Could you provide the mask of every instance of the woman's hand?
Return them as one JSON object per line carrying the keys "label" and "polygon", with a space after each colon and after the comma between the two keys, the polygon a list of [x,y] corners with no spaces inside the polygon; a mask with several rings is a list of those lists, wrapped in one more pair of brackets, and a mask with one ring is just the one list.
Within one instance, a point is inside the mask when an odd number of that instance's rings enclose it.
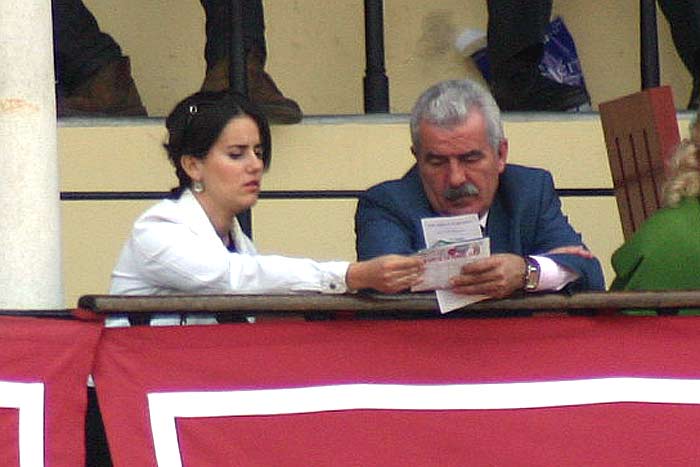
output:
{"label": "woman's hand", "polygon": [[349,266],[346,276],[346,284],[351,289],[358,289],[371,288],[384,293],[396,293],[407,289],[420,282],[424,268],[423,260],[418,257],[411,257],[396,255],[385,255],[370,260],[353,263]]}

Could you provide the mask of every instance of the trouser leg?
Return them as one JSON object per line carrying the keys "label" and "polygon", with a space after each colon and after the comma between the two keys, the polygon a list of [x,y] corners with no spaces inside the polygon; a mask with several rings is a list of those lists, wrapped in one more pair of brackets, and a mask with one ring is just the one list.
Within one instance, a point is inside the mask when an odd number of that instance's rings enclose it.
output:
{"label": "trouser leg", "polygon": [[556,82],[542,75],[539,69],[544,49],[544,38],[549,23],[552,6],[552,0],[488,0],[488,26],[487,47],[493,80],[490,84],[495,98],[502,110],[530,111],[560,111],[578,108],[587,105],[590,100],[585,88]]}
{"label": "trouser leg", "polygon": [[96,19],[80,0],[52,0],[54,52],[56,78],[60,87],[68,94],[77,86],[86,80],[107,64],[121,57],[121,49],[111,36],[100,31]]}
{"label": "trouser leg", "polygon": [[[264,34],[264,24],[262,0],[241,0],[243,20],[243,44],[246,57],[246,75],[248,98],[260,108],[270,121],[277,123],[296,123],[302,119],[302,111],[296,102],[284,96],[275,83],[265,70],[266,54],[266,46]],[[207,38],[205,50],[205,56],[207,63],[207,71],[201,90],[206,91],[217,91],[229,88],[228,51],[225,34],[228,19],[226,3],[230,0],[200,0],[206,14],[206,30]]]}
{"label": "trouser leg", "polygon": [[86,448],[86,467],[112,467],[111,457],[107,442],[104,425],[100,411],[95,389],[94,387],[88,387],[88,401],[86,417],[86,434],[85,438]]}
{"label": "trouser leg", "polygon": [[[225,32],[228,25],[227,6],[228,0],[200,0],[206,16],[206,36],[205,57],[207,64],[207,69],[211,69],[220,61],[228,57],[228,46]],[[264,57],[266,53],[265,30],[262,0],[241,0],[243,31],[243,42],[244,50],[247,54],[252,48],[258,50]]]}
{"label": "trouser leg", "polygon": [[700,104],[700,0],[658,0],[659,5],[670,24],[672,36],[677,52],[693,79],[693,84],[687,109],[697,109]]}
{"label": "trouser leg", "polygon": [[487,37],[489,60],[494,74],[499,74],[505,69],[512,67],[512,62],[517,58],[538,64],[542,54],[542,46],[545,33],[550,19],[552,4],[552,0],[488,0],[488,24]]}
{"label": "trouser leg", "polygon": [[698,51],[700,51],[700,1],[694,0],[659,0],[658,2],[661,9],[668,20],[670,25],[673,40],[678,53],[684,64],[691,74],[695,75],[700,70],[697,61]]}

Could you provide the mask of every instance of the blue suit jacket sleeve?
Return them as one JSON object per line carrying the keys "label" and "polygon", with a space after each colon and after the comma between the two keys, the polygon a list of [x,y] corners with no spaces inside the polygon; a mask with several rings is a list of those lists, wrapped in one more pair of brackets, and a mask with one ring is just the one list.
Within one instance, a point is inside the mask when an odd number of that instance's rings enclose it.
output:
{"label": "blue suit jacket sleeve", "polygon": [[575,231],[562,211],[560,201],[555,189],[551,174],[545,170],[509,165],[500,178],[498,192],[490,210],[486,233],[491,237],[492,253],[513,253],[524,256],[529,255],[546,255],[557,263],[579,274],[580,278],[566,287],[567,291],[596,290],[604,290],[604,281],[601,267],[598,259],[587,259],[576,255],[562,254],[546,254],[551,250],[558,247],[577,245],[585,246],[579,233]]}
{"label": "blue suit jacket sleeve", "polygon": [[365,260],[390,253],[410,255],[416,251],[412,246],[411,233],[402,226],[401,220],[390,212],[384,209],[370,197],[362,196],[358,202],[358,208],[355,219],[356,229],[356,247],[358,259]]}
{"label": "blue suit jacket sleeve", "polygon": [[420,220],[425,217],[433,217],[437,215],[430,207],[423,193],[419,178],[414,166],[402,179],[384,182],[369,189],[359,197],[355,219],[356,249],[359,261],[387,254],[412,254],[425,247]]}

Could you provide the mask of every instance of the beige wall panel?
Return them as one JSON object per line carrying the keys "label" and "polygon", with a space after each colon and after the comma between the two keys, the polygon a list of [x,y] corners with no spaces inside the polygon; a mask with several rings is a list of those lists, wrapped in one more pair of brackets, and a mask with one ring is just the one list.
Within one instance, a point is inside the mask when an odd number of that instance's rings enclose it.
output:
{"label": "beige wall panel", "polygon": [[601,126],[598,118],[582,118],[571,121],[563,120],[549,121],[545,120],[517,121],[506,120],[505,131],[509,141],[509,162],[513,163],[544,168],[553,172],[557,188],[610,188],[612,185]]}
{"label": "beige wall panel", "polygon": [[63,237],[62,243],[64,260],[64,277],[66,306],[71,307],[76,306],[79,297],[86,294],[101,294],[108,293],[111,273],[123,244],[128,237],[135,219],[155,202],[151,201],[64,201],[61,206]]}
{"label": "beige wall panel", "polygon": [[[583,69],[588,89],[595,104],[637,91],[641,89],[639,31],[639,2],[632,0],[610,0],[603,2],[572,0],[554,0],[554,14],[562,16],[576,42],[577,50]],[[676,107],[682,110],[686,107],[692,83],[689,75],[679,58],[674,47],[667,21],[658,8],[657,14],[661,84],[673,85]]]}
{"label": "beige wall panel", "polygon": [[614,274],[610,264],[612,254],[624,241],[616,203],[614,197],[564,197],[562,201],[563,211],[569,218],[570,223],[582,236],[585,243],[599,260],[602,266],[606,281],[608,287],[614,278]]}
{"label": "beige wall panel", "polygon": [[356,207],[356,199],[333,199],[331,200],[261,200],[253,210],[253,225],[254,239],[259,252],[263,254],[279,254],[300,257],[308,257],[319,260],[346,260],[351,261],[355,259],[354,215]]}
{"label": "beige wall panel", "polygon": [[[307,115],[362,113],[362,81],[365,67],[364,48],[363,2],[300,0],[278,1],[266,0],[265,5],[269,56],[268,69],[285,94],[297,100]],[[199,2],[192,0],[84,0],[94,13],[103,29],[113,35],[132,60],[134,76],[150,115],[165,115],[179,99],[199,88],[204,74],[204,14]],[[385,37],[387,73],[390,79],[390,102],[392,112],[406,113],[421,90],[440,79],[466,77],[481,79],[473,63],[456,52],[452,45],[457,35],[466,28],[486,30],[487,14],[484,0],[446,0],[439,2],[417,2],[410,0],[390,0],[385,2]],[[639,2],[631,0],[610,0],[603,2],[555,0],[553,13],[563,17],[575,40],[593,105],[640,89],[639,58]],[[659,11],[659,42],[662,83],[673,85],[677,108],[685,108],[691,85],[690,77],[676,54],[665,19]]]}
{"label": "beige wall panel", "polygon": [[[263,190],[348,190],[363,189],[377,182],[402,175],[412,163],[407,123],[395,124],[323,124],[303,124],[290,126],[273,126],[273,163],[264,180]],[[174,172],[162,147],[165,137],[162,121],[154,119],[150,123],[136,126],[59,127],[59,145],[62,191],[165,191],[176,184]]]}
{"label": "beige wall panel", "polygon": [[[361,190],[376,182],[402,175],[411,163],[407,122],[399,118],[397,123],[318,123],[274,127],[275,153],[272,169],[265,179],[264,190]],[[61,126],[59,131],[62,191],[164,191],[175,185],[174,176],[161,145],[164,136],[161,121],[153,120],[144,125],[79,127]],[[110,273],[122,244],[136,218],[153,201],[63,201],[62,206],[64,265],[67,306],[72,306],[81,294],[107,292]],[[261,200],[253,213],[255,238],[261,252],[313,257],[322,260],[354,258],[354,199],[336,200]],[[558,188],[610,188],[610,178],[598,120],[591,117],[576,118],[571,121],[523,121],[513,117],[506,121],[506,131],[510,139],[510,161],[545,167],[552,171]],[[563,198],[563,204],[574,225],[603,263],[608,284],[612,279],[609,263],[610,255],[623,241],[614,197],[598,198]],[[680,132],[686,136],[691,113],[680,114]]]}
{"label": "beige wall panel", "polygon": [[405,113],[409,112],[419,94],[429,85],[443,79],[459,79],[468,76],[483,83],[481,76],[473,61],[461,55],[454,45],[458,35],[466,28],[486,30],[487,15],[485,1],[444,0],[439,2],[425,2],[395,1],[385,1],[385,39],[387,70],[390,82],[390,104],[392,112]]}
{"label": "beige wall panel", "polygon": [[136,126],[128,126],[60,127],[58,134],[58,146],[62,191],[165,191],[175,185],[174,170],[168,161],[162,144],[165,140],[165,131],[160,120],[153,123]]}
{"label": "beige wall panel", "polygon": [[358,0],[348,1],[286,0],[268,0],[263,2],[265,10],[266,32],[268,51],[268,70],[285,95],[296,100],[306,115],[331,114],[355,114],[364,112],[362,95],[363,89],[362,78],[365,71],[363,2]]}
{"label": "beige wall panel", "polygon": [[[264,181],[263,190],[361,190],[381,181],[402,176],[414,161],[410,151],[410,138],[407,120],[403,117],[390,118],[394,123],[385,123],[386,119],[368,117],[363,123],[358,119],[336,120],[332,123],[316,120],[290,126],[273,126],[273,164]],[[173,168],[169,163],[162,145],[166,135],[160,119],[154,119],[138,126],[61,126],[58,135],[60,159],[61,189],[65,191],[165,191],[176,184]],[[578,116],[570,120],[525,119],[506,116],[505,131],[509,139],[509,162],[545,168],[553,172],[558,188],[608,188],[612,186],[600,122],[597,116]],[[679,114],[679,126],[682,135],[687,135],[691,113]]]}
{"label": "beige wall panel", "polygon": [[[410,137],[407,120],[396,123],[367,125],[352,124],[276,127],[273,134],[275,147],[273,165],[265,180],[264,190],[306,190],[321,189],[350,190],[363,189],[383,180],[401,177],[414,161],[410,151]],[[558,186],[569,188],[603,188],[612,186],[602,132],[598,118],[584,117],[573,121],[561,120],[543,120],[513,121],[506,119],[505,132],[509,139],[509,162],[546,168],[555,174]]]}
{"label": "beige wall panel", "polygon": [[110,34],[122,48],[122,53],[130,57],[133,77],[150,116],[165,116],[179,100],[200,87],[205,72],[204,49],[205,38],[204,27],[204,11],[197,0],[84,0],[85,5],[92,11],[102,30]]}
{"label": "beige wall panel", "polygon": [[[66,292],[66,306],[74,306],[81,294],[108,293],[109,277],[124,242],[128,236],[135,219],[153,203],[152,201],[72,201],[61,204],[64,228],[63,248],[65,257],[64,272]],[[319,260],[355,260],[354,216],[356,201],[352,199],[336,200],[261,200],[253,211],[253,225],[255,242],[261,254],[280,254],[299,257],[309,257]],[[610,267],[610,255],[623,242],[614,197],[598,198],[563,198],[563,207],[573,225],[583,236],[584,240],[601,261],[608,285],[614,276]]]}
{"label": "beige wall panel", "polygon": [[[263,200],[256,206],[253,217],[254,223],[255,241],[262,253],[273,253],[327,260],[338,259],[355,260],[354,216],[356,205],[356,200]],[[582,234],[584,241],[600,260],[608,285],[614,276],[610,264],[610,258],[615,249],[622,244],[623,238],[614,197],[567,197],[562,199],[563,209],[575,229]]]}
{"label": "beige wall panel", "polygon": [[263,190],[352,190],[363,189],[382,180],[399,177],[411,166],[413,158],[410,152],[410,138],[407,122],[392,124],[373,124],[299,125],[283,127],[274,127],[273,132],[273,160],[271,168],[264,181]]}

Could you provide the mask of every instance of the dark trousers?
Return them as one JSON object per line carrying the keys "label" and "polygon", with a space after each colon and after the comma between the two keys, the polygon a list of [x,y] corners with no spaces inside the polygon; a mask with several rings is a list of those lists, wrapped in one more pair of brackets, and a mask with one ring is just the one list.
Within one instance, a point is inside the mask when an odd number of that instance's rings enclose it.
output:
{"label": "dark trousers", "polygon": [[[531,53],[522,58],[526,61],[537,55],[537,46],[541,44],[550,18],[552,7],[552,0],[488,0],[488,28],[487,35],[489,59],[495,75],[504,70],[505,74],[509,74],[511,68],[521,65],[515,57],[530,48]],[[669,21],[675,47],[685,66],[693,76],[700,76],[700,0],[658,0],[659,7]]]}
{"label": "dark trousers", "polygon": [[121,57],[121,49],[111,36],[100,31],[96,19],[80,0],[52,0],[52,10],[54,53],[54,60],[56,80],[60,88],[68,94],[77,86],[95,73],[106,64]]}
{"label": "dark trousers", "polygon": [[[226,14],[228,0],[200,0],[206,16],[206,36],[205,57],[208,69],[212,68],[218,62],[228,56],[228,45],[226,41],[225,33],[229,19]],[[264,33],[265,26],[262,0],[241,0],[241,6],[243,22],[243,46],[246,53],[254,47],[265,57],[266,53],[266,45]]]}
{"label": "dark trousers", "polygon": [[[86,80],[106,64],[121,57],[121,48],[111,36],[101,31],[94,16],[85,6],[81,0],[52,0],[54,50],[56,79],[60,89],[69,94],[78,85]],[[225,35],[228,19],[226,12],[228,0],[200,0],[206,15],[206,38],[205,57],[209,68],[228,55],[228,50]],[[262,0],[241,0],[243,23],[244,48],[247,52],[254,46],[264,55],[266,51]],[[159,47],[168,47],[165,43]]]}
{"label": "dark trousers", "polygon": [[700,73],[700,0],[657,0],[660,8],[668,20],[670,24],[672,36],[677,52],[688,70],[694,78],[699,77]]}
{"label": "dark trousers", "polygon": [[552,0],[488,0],[487,48],[492,71],[494,76],[503,75],[510,76],[515,68],[530,64],[538,65],[541,57],[543,40],[550,18],[552,7]]}
{"label": "dark trousers", "polygon": [[87,387],[88,400],[86,418],[86,434],[85,438],[86,448],[86,467],[111,467],[112,463],[102,418],[99,408],[95,388]]}

